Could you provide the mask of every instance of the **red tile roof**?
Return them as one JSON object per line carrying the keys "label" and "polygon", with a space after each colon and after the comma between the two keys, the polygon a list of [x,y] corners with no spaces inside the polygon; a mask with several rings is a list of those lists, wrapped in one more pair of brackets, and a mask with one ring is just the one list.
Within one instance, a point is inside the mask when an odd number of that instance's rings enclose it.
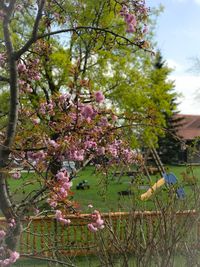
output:
{"label": "red tile roof", "polygon": [[179,129],[177,134],[182,138],[185,140],[192,140],[196,137],[200,136],[200,115],[193,115],[183,114],[179,114],[175,116],[178,117],[183,118],[182,122],[181,120],[181,125]]}

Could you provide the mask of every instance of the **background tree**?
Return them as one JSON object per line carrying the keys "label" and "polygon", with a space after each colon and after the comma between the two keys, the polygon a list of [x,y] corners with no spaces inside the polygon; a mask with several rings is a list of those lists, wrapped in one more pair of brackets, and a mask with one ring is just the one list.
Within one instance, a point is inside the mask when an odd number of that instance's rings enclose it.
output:
{"label": "background tree", "polygon": [[166,125],[165,128],[164,136],[159,137],[158,142],[158,151],[161,159],[163,163],[168,164],[176,163],[179,161],[181,145],[181,140],[179,136],[177,134],[178,130],[183,124],[183,117],[177,117],[175,116],[179,113],[175,108],[173,111],[174,101],[173,99],[172,101],[172,114],[165,114]]}
{"label": "background tree", "polygon": [[156,99],[158,94],[161,93],[157,89],[158,86],[162,90],[164,90],[169,93],[168,97],[167,99],[166,95],[162,101],[167,102],[164,106],[168,106],[168,109],[162,109],[161,107],[161,111],[164,121],[164,130],[162,134],[164,136],[159,136],[158,141],[158,151],[160,155],[162,161],[167,164],[175,162],[178,160],[178,156],[180,149],[181,143],[179,137],[177,136],[177,132],[182,123],[182,117],[177,118],[175,114],[178,114],[176,98],[178,96],[174,92],[174,87],[173,82],[167,82],[167,78],[171,71],[171,70],[166,64],[161,55],[160,51],[158,51],[155,59],[154,66],[155,70],[153,72],[153,82],[154,80],[153,86],[155,89],[155,104],[159,106]]}

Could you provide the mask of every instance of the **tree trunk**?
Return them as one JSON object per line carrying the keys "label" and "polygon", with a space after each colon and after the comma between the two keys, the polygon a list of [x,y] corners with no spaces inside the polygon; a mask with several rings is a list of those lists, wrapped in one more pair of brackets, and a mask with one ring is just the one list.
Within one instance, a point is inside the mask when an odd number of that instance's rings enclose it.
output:
{"label": "tree trunk", "polygon": [[10,250],[15,250],[17,243],[18,238],[21,232],[21,224],[17,214],[15,214],[9,195],[8,188],[6,182],[6,174],[5,170],[7,169],[9,161],[9,156],[13,143],[15,136],[16,129],[18,118],[19,94],[17,78],[17,66],[16,61],[14,55],[14,51],[9,28],[10,18],[12,15],[16,1],[14,0],[10,2],[9,6],[3,5],[2,8],[4,9],[5,15],[3,21],[3,31],[5,44],[7,55],[7,62],[9,74],[10,96],[9,116],[8,121],[7,130],[5,134],[4,142],[0,146],[0,208],[8,223],[10,223],[14,218],[15,224],[11,227],[9,226],[5,240],[7,245]]}

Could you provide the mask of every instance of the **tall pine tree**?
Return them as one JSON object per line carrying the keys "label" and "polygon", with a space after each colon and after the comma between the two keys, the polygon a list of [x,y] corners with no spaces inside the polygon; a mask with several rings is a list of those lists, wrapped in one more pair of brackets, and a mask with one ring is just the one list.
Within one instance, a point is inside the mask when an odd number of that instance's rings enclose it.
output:
{"label": "tall pine tree", "polygon": [[[175,116],[179,113],[177,109],[177,101],[176,96],[172,97],[169,103],[170,105],[170,109],[168,112],[164,111],[163,110],[163,114],[165,119],[165,127],[164,136],[159,137],[158,142],[158,151],[161,159],[163,163],[168,164],[176,162],[179,160],[179,153],[181,144],[180,139],[177,135],[178,128],[182,125],[183,121],[182,123],[183,118],[179,116],[179,117]],[[159,80],[160,75],[165,76],[165,81],[171,70],[168,67],[162,57],[161,53],[158,51],[156,55],[155,64],[154,62],[154,67],[158,74],[158,80]],[[171,91],[173,91],[173,84],[171,84]]]}

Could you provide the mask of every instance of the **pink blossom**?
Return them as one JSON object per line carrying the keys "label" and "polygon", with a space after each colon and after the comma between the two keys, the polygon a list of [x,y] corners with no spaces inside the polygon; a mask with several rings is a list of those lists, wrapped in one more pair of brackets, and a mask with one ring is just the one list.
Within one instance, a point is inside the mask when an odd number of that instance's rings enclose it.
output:
{"label": "pink blossom", "polygon": [[89,141],[89,140],[85,142],[84,145],[86,149],[95,149],[97,147],[97,143],[94,141]]}
{"label": "pink blossom", "polygon": [[[51,207],[56,207],[58,204],[58,202],[63,201],[68,195],[68,193],[72,185],[72,183],[69,179],[69,178],[68,174],[66,170],[61,169],[56,175],[57,181],[57,182],[56,186],[54,190],[55,192],[47,201]],[[58,216],[60,211],[56,212],[57,216]]]}
{"label": "pink blossom", "polygon": [[108,119],[106,117],[102,117],[100,121],[99,125],[105,127],[111,125],[108,123]]}
{"label": "pink blossom", "polygon": [[88,223],[88,229],[92,232],[97,232],[98,230],[97,226],[96,228],[91,222],[89,225]]}
{"label": "pink blossom", "polygon": [[24,85],[26,82],[23,80],[19,79],[18,81],[20,85]]}
{"label": "pink blossom", "polygon": [[17,67],[19,72],[25,72],[26,70],[26,65],[23,63],[19,63]]}
{"label": "pink blossom", "polygon": [[40,106],[40,111],[42,115],[43,113],[43,116],[46,112],[46,103],[41,103]]}
{"label": "pink blossom", "polygon": [[38,125],[40,123],[40,119],[38,118],[34,118],[33,120],[32,118],[32,123],[33,121],[34,125]]}
{"label": "pink blossom", "polygon": [[36,59],[34,59],[33,63],[34,65],[38,65],[40,61],[37,57]]}
{"label": "pink blossom", "polygon": [[128,8],[125,6],[123,6],[120,12],[120,14],[123,18],[124,16],[124,21],[125,21],[127,26],[127,30],[125,30],[129,33],[131,33],[135,32],[136,28],[137,22],[136,18],[134,14],[130,14]]}
{"label": "pink blossom", "polygon": [[18,252],[14,251],[15,252],[11,252],[10,259],[10,260],[12,263],[16,262],[16,261],[20,256],[20,254]]}
{"label": "pink blossom", "polygon": [[60,218],[59,221],[60,222],[64,224],[64,225],[68,225],[72,222],[71,221],[70,219]]}
{"label": "pink blossom", "polygon": [[127,24],[131,24],[135,26],[136,26],[136,19],[134,15],[132,14],[126,14],[125,17],[125,22],[126,20]]}
{"label": "pink blossom", "polygon": [[28,83],[27,86],[24,88],[27,93],[29,93],[33,92],[33,90]]}
{"label": "pink blossom", "polygon": [[91,118],[94,113],[94,111],[91,105],[86,105],[82,108],[81,113],[83,116],[83,117],[87,118],[90,117]]}
{"label": "pink blossom", "polygon": [[87,123],[90,124],[92,120],[91,117],[87,117],[89,118],[86,118]]}
{"label": "pink blossom", "polygon": [[100,91],[98,91],[94,93],[95,98],[96,102],[100,103],[104,101],[105,98],[102,92]]}
{"label": "pink blossom", "polygon": [[66,93],[63,94],[62,93],[59,97],[59,100],[61,104],[65,103],[66,101],[70,99],[70,94]]}
{"label": "pink blossom", "polygon": [[115,145],[113,144],[109,145],[108,146],[108,150],[113,157],[116,157],[118,155],[118,151]]}
{"label": "pink blossom", "polygon": [[91,214],[92,222],[88,224],[88,228],[91,232],[95,232],[104,228],[104,220],[101,219],[101,215],[99,211],[96,210]]}
{"label": "pink blossom", "polygon": [[65,225],[69,225],[71,223],[70,219],[65,219],[61,211],[60,210],[56,210],[55,216],[57,221],[63,223]]}
{"label": "pink blossom", "polygon": [[115,122],[118,118],[116,115],[112,115],[112,121]]}
{"label": "pink blossom", "polygon": [[40,110],[41,114],[44,114],[42,115],[46,114],[47,111],[49,113],[47,114],[54,115],[54,105],[55,105],[51,99],[50,101],[47,105],[47,103],[41,103],[40,106]]}
{"label": "pink blossom", "polygon": [[35,152],[36,153],[29,151],[27,153],[27,157],[30,159],[35,160],[36,163],[38,163],[38,162],[43,160],[43,158],[44,160],[47,154],[42,150],[41,151]]}
{"label": "pink blossom", "polygon": [[3,260],[0,260],[0,266],[3,267],[10,266],[11,264],[16,262],[17,260],[18,258],[19,260],[20,254],[18,252],[14,251],[9,251],[10,255],[10,257]]}
{"label": "pink blossom", "polygon": [[125,16],[128,12],[128,10],[127,6],[123,5],[122,9],[120,10],[120,14],[121,16]]}
{"label": "pink blossom", "polygon": [[60,219],[62,216],[62,212],[60,210],[56,210],[55,215],[56,219]]}
{"label": "pink blossom", "polygon": [[66,198],[68,194],[67,190],[63,187],[61,186],[58,192],[57,192],[61,197],[62,198]]}
{"label": "pink blossom", "polygon": [[58,204],[57,201],[54,200],[49,198],[48,200],[47,198],[47,203],[53,208],[57,207]]}
{"label": "pink blossom", "polygon": [[128,32],[126,33],[131,33],[135,32],[135,26],[133,24],[129,24],[126,31]]}
{"label": "pink blossom", "polygon": [[97,150],[97,155],[105,155],[105,147],[99,147]]}
{"label": "pink blossom", "polygon": [[9,258],[2,261],[2,267],[5,267],[10,265],[11,264],[11,260]]}
{"label": "pink blossom", "polygon": [[74,121],[78,120],[77,119],[77,114],[73,112],[69,112],[69,117]]}
{"label": "pink blossom", "polygon": [[56,174],[57,180],[62,180],[60,181],[67,180],[68,182],[69,178],[68,175],[66,171],[60,171]]}
{"label": "pink blossom", "polygon": [[69,182],[64,182],[63,185],[62,185],[65,190],[69,190],[72,186],[72,182],[71,181]]}
{"label": "pink blossom", "polygon": [[99,217],[96,221],[96,224],[98,228],[103,229],[101,227],[103,226],[104,222],[105,221],[100,218]]}
{"label": "pink blossom", "polygon": [[84,159],[84,155],[85,151],[82,149],[78,150],[74,150],[70,151],[70,159],[72,160],[79,161],[83,161]]}
{"label": "pink blossom", "polygon": [[59,147],[59,143],[58,145],[54,140],[49,139],[48,142],[49,145],[56,149],[57,148]]}
{"label": "pink blossom", "polygon": [[12,176],[14,179],[18,179],[22,176],[21,175],[20,171],[18,171],[14,173],[13,172]]}
{"label": "pink blossom", "polygon": [[16,226],[16,223],[14,218],[10,220],[9,221],[8,225],[12,228]]}
{"label": "pink blossom", "polygon": [[40,80],[41,77],[39,73],[38,73],[34,75],[33,78],[33,79],[37,81]]}

